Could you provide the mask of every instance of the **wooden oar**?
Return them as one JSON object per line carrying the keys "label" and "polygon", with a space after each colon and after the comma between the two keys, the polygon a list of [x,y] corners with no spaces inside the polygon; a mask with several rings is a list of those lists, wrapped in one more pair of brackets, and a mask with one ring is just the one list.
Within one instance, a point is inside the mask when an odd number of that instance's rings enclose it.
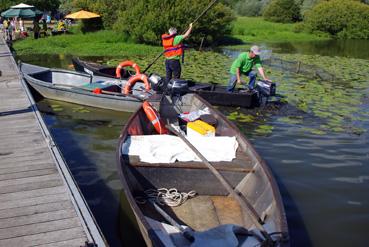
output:
{"label": "wooden oar", "polygon": [[166,127],[177,136],[180,137],[183,142],[198,156],[215,176],[227,190],[239,203],[242,209],[243,209],[250,215],[252,220],[255,225],[266,239],[272,241],[271,237],[267,233],[265,229],[262,225],[262,221],[253,207],[245,197],[240,195],[240,193],[237,193],[221,174],[220,174],[218,170],[214,168],[212,164],[201,154],[183,134],[179,132],[169,124],[167,124]]}

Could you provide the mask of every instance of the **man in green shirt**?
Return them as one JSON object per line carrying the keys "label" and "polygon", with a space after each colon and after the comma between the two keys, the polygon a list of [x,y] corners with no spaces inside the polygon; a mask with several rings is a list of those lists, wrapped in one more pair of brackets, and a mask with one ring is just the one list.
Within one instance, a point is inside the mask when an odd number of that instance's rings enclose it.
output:
{"label": "man in green shirt", "polygon": [[270,81],[265,75],[264,70],[261,64],[260,56],[260,48],[255,45],[250,48],[249,52],[245,52],[240,54],[239,56],[233,63],[230,70],[231,77],[228,83],[227,90],[229,92],[233,92],[235,88],[237,83],[242,84],[241,75],[245,75],[249,77],[249,81],[248,88],[250,91],[254,89],[256,80],[256,73],[252,69],[254,65],[257,68],[259,73],[265,81]]}
{"label": "man in green shirt", "polygon": [[172,75],[175,78],[180,78],[181,72],[181,68],[180,59],[183,54],[183,46],[182,44],[183,40],[187,38],[190,34],[192,30],[192,22],[187,31],[182,35],[177,35],[177,30],[173,27],[169,29],[169,34],[162,34],[162,42],[164,50],[164,54],[166,59],[165,63],[166,69],[166,84],[172,79]]}

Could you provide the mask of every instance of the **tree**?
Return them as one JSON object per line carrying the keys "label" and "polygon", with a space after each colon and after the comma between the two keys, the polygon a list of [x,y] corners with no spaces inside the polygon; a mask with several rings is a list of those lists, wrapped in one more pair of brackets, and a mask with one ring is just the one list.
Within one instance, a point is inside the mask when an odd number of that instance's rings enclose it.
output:
{"label": "tree", "polygon": [[307,15],[304,24],[312,31],[318,31],[325,32],[340,38],[363,39],[369,39],[369,6],[357,0],[331,0],[329,1],[324,1],[316,5]]}
{"label": "tree", "polygon": [[294,1],[296,0],[272,0],[266,7],[263,13],[263,15],[264,19],[275,22],[283,22],[281,23],[295,22],[301,20],[300,10],[300,6]]}
{"label": "tree", "polygon": [[234,11],[235,9],[236,13],[242,16],[260,16],[262,13],[263,8],[268,4],[270,0],[240,0],[242,1],[238,1],[236,5],[235,3]]}
{"label": "tree", "polygon": [[[38,9],[44,11],[55,11],[59,8],[60,2],[59,0],[23,0],[22,2],[26,4],[35,6]],[[19,4],[21,2],[18,0],[1,0],[0,3],[0,9],[3,10],[7,9],[12,6]]]}
{"label": "tree", "polygon": [[[189,0],[185,1],[179,0],[138,0],[134,1],[128,0],[122,0],[119,9],[118,18],[115,23],[114,28],[117,32],[122,32],[133,39],[135,42],[159,45],[161,42],[160,36],[168,30],[172,26],[176,27],[181,32],[185,31],[190,23],[207,7],[210,1],[196,0]],[[205,44],[213,44],[226,34],[231,33],[231,23],[235,18],[231,9],[220,3],[216,3],[194,26],[194,31],[191,35],[192,42],[200,43],[203,37]]]}

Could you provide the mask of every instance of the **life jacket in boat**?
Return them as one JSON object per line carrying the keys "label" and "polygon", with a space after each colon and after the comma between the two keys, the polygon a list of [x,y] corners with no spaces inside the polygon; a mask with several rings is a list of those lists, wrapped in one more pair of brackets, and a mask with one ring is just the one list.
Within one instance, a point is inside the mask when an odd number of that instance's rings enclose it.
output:
{"label": "life jacket in boat", "polygon": [[170,34],[163,34],[162,37],[162,44],[164,48],[164,56],[168,58],[176,56],[182,56],[183,54],[183,46],[182,44],[174,45],[173,44],[176,34],[168,35]]}

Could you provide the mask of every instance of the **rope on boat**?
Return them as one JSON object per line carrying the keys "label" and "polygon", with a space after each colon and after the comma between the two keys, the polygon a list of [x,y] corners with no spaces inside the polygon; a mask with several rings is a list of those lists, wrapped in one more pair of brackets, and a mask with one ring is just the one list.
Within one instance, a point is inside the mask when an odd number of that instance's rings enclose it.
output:
{"label": "rope on boat", "polygon": [[197,192],[193,190],[188,192],[189,193],[181,192],[177,192],[179,191],[175,188],[169,188],[171,189],[164,188],[160,188],[158,189],[150,189],[143,191],[146,195],[146,197],[137,197],[135,198],[137,203],[142,204],[146,203],[148,201],[146,200],[151,200],[161,205],[166,205],[172,207],[176,207],[182,205],[184,202],[193,197],[196,196]]}

